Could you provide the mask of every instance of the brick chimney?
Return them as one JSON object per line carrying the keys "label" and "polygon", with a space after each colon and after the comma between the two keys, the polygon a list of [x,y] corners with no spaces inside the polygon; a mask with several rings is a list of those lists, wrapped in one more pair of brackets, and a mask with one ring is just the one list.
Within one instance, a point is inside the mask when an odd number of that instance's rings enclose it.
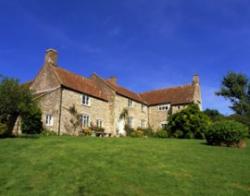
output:
{"label": "brick chimney", "polygon": [[197,74],[196,73],[193,77],[192,81],[192,85],[199,85],[200,84],[199,79],[199,75]]}
{"label": "brick chimney", "polygon": [[50,64],[56,66],[57,66],[57,51],[54,49],[47,49],[46,51],[45,60],[45,64]]}

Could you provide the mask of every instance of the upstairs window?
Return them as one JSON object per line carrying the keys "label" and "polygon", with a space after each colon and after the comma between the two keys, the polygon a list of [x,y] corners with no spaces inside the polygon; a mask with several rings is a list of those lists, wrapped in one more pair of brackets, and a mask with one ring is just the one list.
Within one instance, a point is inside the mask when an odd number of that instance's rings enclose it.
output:
{"label": "upstairs window", "polygon": [[53,116],[50,114],[46,114],[46,126],[53,126]]}
{"label": "upstairs window", "polygon": [[128,107],[132,107],[133,105],[133,101],[130,99],[128,99]]}
{"label": "upstairs window", "polygon": [[85,114],[81,116],[82,127],[83,126],[85,128],[89,127],[90,123],[90,119],[89,115]]}
{"label": "upstairs window", "polygon": [[97,127],[102,128],[103,124],[102,120],[98,119],[96,121],[96,125]]}
{"label": "upstairs window", "polygon": [[81,98],[83,99],[81,101],[83,105],[91,106],[90,105],[90,97],[84,94],[82,94]]}
{"label": "upstairs window", "polygon": [[158,106],[158,110],[161,111],[165,111],[169,110],[170,106],[169,104],[165,104],[167,105],[162,105]]}

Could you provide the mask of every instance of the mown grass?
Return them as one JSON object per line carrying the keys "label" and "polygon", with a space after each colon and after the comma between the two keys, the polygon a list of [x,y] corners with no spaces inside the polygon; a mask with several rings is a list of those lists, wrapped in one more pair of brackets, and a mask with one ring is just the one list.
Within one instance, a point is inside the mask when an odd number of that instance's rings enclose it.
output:
{"label": "mown grass", "polygon": [[34,139],[23,138],[11,139],[0,139],[0,195],[250,195],[250,148],[242,149],[206,146],[202,140],[149,139],[123,138],[118,138],[62,137],[43,137]]}

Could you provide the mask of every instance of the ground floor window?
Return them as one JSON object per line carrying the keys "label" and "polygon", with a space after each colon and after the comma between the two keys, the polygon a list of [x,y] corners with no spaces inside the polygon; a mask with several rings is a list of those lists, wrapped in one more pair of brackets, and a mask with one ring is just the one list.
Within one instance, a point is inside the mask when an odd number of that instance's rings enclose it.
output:
{"label": "ground floor window", "polygon": [[167,129],[167,124],[161,124],[161,128],[163,129]]}
{"label": "ground floor window", "polygon": [[82,126],[85,128],[89,127],[90,122],[90,118],[89,115],[85,114],[84,115],[83,114],[81,118]]}
{"label": "ground floor window", "polygon": [[50,114],[46,114],[46,126],[53,126],[53,116]]}
{"label": "ground floor window", "polygon": [[160,123],[161,128],[163,129],[167,129],[168,122],[166,121],[164,121]]}
{"label": "ground floor window", "polygon": [[96,126],[100,128],[102,128],[103,124],[103,123],[101,119],[97,119],[96,122]]}

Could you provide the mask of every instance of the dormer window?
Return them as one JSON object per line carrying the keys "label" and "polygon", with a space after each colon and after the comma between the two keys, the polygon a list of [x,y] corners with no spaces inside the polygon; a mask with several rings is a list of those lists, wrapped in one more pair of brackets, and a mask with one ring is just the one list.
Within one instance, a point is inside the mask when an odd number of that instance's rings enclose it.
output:
{"label": "dormer window", "polygon": [[158,110],[161,111],[168,111],[170,107],[170,105],[168,104],[164,104],[166,105],[162,105],[158,106]]}
{"label": "dormer window", "polygon": [[133,101],[130,99],[128,99],[128,107],[132,107],[133,105]]}
{"label": "dormer window", "polygon": [[81,101],[83,105],[91,106],[90,105],[90,97],[84,94],[82,94],[81,98],[83,99]]}

